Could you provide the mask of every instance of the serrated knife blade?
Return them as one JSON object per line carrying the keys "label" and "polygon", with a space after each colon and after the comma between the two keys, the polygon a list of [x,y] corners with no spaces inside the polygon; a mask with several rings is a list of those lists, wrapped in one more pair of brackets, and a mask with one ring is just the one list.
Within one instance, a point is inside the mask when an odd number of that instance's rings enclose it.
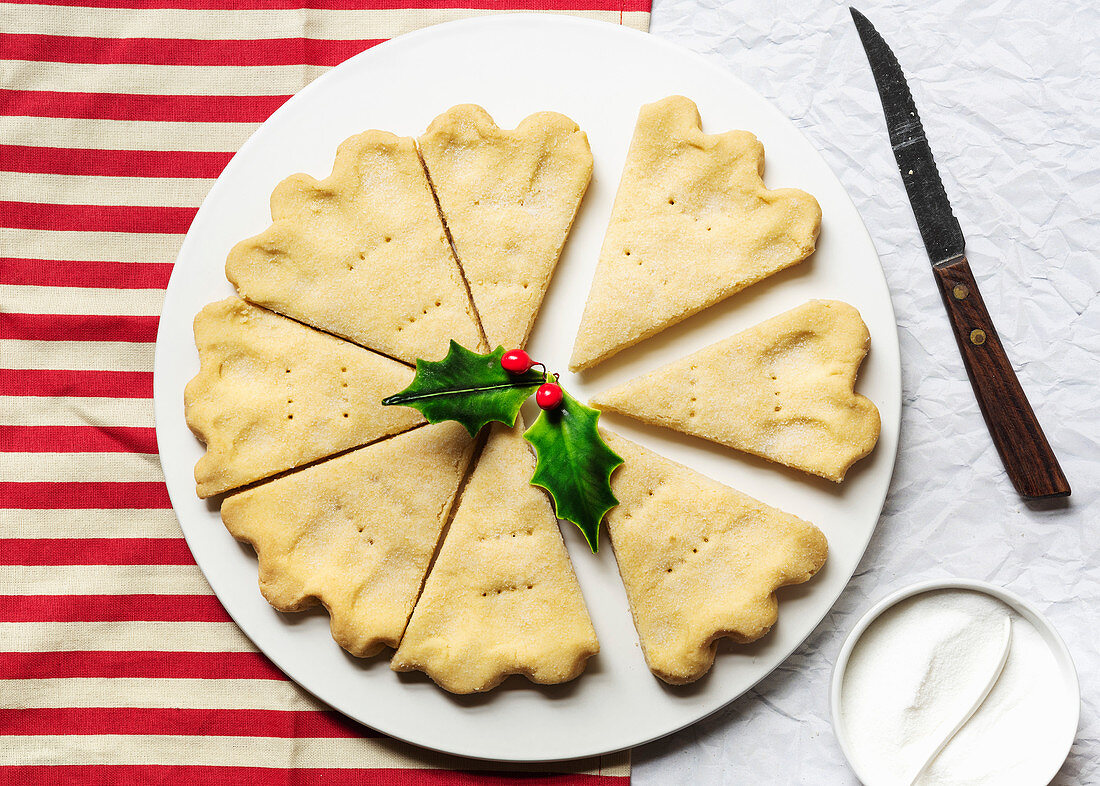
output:
{"label": "serrated knife blade", "polygon": [[853,19],[867,55],[882,103],[892,148],[926,248],[933,265],[964,254],[964,238],[947,196],[911,93],[897,59],[867,18],[852,8]]}
{"label": "serrated knife blade", "polygon": [[851,13],[872,70],[882,105],[891,144],[973,390],[993,441],[1013,485],[1022,497],[1033,499],[1069,496],[1068,482],[1009,361],[983,301],[965,254],[965,240],[945,191],[910,90],[896,57],[865,15],[851,7]]}

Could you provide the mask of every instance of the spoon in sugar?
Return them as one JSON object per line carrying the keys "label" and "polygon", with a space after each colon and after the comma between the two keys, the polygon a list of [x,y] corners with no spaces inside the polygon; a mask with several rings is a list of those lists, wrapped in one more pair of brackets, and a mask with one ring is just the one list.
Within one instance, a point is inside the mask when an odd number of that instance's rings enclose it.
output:
{"label": "spoon in sugar", "polygon": [[960,718],[950,731],[928,756],[912,778],[908,780],[909,786],[913,786],[954,737],[970,719],[984,702],[1002,674],[1011,648],[1012,630],[1012,621],[1011,616],[1005,616],[1000,653],[998,660],[983,689],[969,708]]}

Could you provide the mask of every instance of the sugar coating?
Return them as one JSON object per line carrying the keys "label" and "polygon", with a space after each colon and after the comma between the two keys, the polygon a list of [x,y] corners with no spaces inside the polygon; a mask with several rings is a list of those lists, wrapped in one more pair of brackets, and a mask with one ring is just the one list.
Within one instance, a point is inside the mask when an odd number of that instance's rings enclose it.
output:
{"label": "sugar coating", "polygon": [[612,489],[620,503],[605,518],[647,665],[656,676],[672,685],[696,681],[711,668],[721,637],[745,644],[764,636],[778,619],[777,588],[807,581],[824,565],[828,549],[824,535],[810,523],[758,501],[605,430],[604,439],[626,462],[612,475]]}
{"label": "sugar coating", "polygon": [[703,134],[697,106],[684,96],[674,96],[642,106],[570,362],[572,371],[583,370],[644,339],[811,255],[822,215],[814,197],[797,189],[768,190],[763,184],[764,149],[754,135],[741,130],[715,135]]}
{"label": "sugar coating", "polygon": [[815,299],[672,363],[595,396],[594,405],[647,422],[691,434],[838,482],[842,481],[851,464],[868,454],[877,442],[881,425],[878,410],[870,400],[854,392],[855,379],[870,342],[869,333],[857,310],[844,302]]}
{"label": "sugar coating", "polygon": [[304,174],[292,175],[277,186],[271,197],[272,226],[259,235],[237,244],[229,254],[225,274],[245,299],[406,362],[444,357],[451,338],[472,350],[481,347],[480,333],[461,274],[452,252],[413,140],[377,130],[351,137],[339,146],[331,176],[321,181]]}
{"label": "sugar coating", "polygon": [[260,589],[267,600],[279,611],[300,611],[321,601],[330,613],[333,639],[353,655],[366,657],[399,643],[471,454],[473,443],[461,424],[450,422],[424,426],[225,498],[221,508],[222,521],[233,536],[252,545],[258,554]]}
{"label": "sugar coating", "polygon": [[194,332],[200,360],[200,372],[187,384],[184,395],[186,422],[207,448],[194,469],[198,496],[205,498],[409,428],[423,421],[417,411],[402,407],[381,407],[381,398],[408,385],[413,375],[411,368],[233,297],[206,306],[194,319]]}
{"label": "sugar coating", "polygon": [[502,130],[482,107],[467,104],[455,106],[436,118],[417,141],[490,346],[520,347],[525,343],[592,173],[593,161],[587,137],[572,120],[558,113],[542,112],[529,116],[514,130]]}
{"label": "sugar coating", "polygon": [[460,694],[490,690],[510,674],[523,674],[535,683],[561,683],[577,677],[599,646],[547,495],[529,483],[535,458],[522,436],[522,422],[513,429],[494,423],[484,449],[468,481],[443,544],[391,666],[396,671],[422,670],[445,690]]}

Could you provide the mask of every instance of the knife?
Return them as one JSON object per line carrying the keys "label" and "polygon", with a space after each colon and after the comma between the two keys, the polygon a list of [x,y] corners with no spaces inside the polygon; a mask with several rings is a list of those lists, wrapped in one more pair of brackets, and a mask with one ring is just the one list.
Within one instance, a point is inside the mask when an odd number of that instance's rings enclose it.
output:
{"label": "knife", "polygon": [[850,10],[871,67],[883,108],[892,147],[972,387],[995,446],[1017,492],[1024,498],[1039,499],[1070,496],[1071,489],[1010,363],[982,299],[967,260],[963,234],[949,202],[911,94],[897,59],[867,18],[854,8]]}

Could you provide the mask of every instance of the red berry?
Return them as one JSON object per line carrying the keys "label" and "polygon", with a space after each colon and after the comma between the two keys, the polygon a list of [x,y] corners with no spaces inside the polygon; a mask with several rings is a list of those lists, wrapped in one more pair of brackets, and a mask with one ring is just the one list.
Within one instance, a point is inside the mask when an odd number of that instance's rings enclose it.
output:
{"label": "red berry", "polygon": [[563,397],[563,392],[561,387],[556,383],[548,382],[541,385],[536,392],[536,400],[539,406],[544,410],[553,409],[561,405]]}
{"label": "red berry", "polygon": [[518,374],[526,372],[533,366],[533,362],[527,353],[521,349],[514,349],[503,354],[500,362],[502,367],[509,373]]}

